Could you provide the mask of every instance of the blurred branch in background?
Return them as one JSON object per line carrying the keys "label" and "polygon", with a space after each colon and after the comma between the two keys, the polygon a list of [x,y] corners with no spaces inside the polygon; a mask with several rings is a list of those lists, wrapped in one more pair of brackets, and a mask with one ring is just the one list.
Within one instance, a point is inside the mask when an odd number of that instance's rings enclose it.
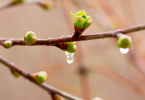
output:
{"label": "blurred branch in background", "polygon": [[10,1],[6,1],[2,3],[0,3],[0,10],[10,7],[18,5],[26,4],[30,4],[35,3],[39,5],[43,8],[47,10],[48,8],[49,10],[52,5],[52,1],[50,0],[8,0]]}

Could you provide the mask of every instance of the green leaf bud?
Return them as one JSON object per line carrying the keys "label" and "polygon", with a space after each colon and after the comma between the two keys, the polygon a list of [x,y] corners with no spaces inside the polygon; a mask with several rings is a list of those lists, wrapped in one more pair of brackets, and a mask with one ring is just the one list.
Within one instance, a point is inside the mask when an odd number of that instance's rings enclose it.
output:
{"label": "green leaf bud", "polygon": [[34,32],[33,31],[29,31],[29,33],[28,31],[24,37],[24,42],[25,42],[30,45],[34,44],[36,42],[37,38]]}
{"label": "green leaf bud", "polygon": [[132,40],[130,36],[122,34],[119,36],[119,37],[117,42],[119,47],[122,48],[126,49],[124,48],[130,48],[132,44]]}
{"label": "green leaf bud", "polygon": [[90,16],[88,16],[84,10],[77,12],[74,16],[71,11],[70,13],[71,15],[74,19],[75,32],[74,36],[78,36],[82,34],[82,32],[90,26],[92,22],[92,20]]}
{"label": "green leaf bud", "polygon": [[7,40],[3,42],[3,46],[6,48],[8,48],[12,47],[12,41],[11,40]]}
{"label": "green leaf bud", "polygon": [[76,16],[78,17],[75,17],[74,22],[74,26],[81,29],[84,27],[85,19],[80,16]]}
{"label": "green leaf bud", "polygon": [[88,28],[92,23],[92,20],[90,16],[87,16],[87,17],[84,24],[84,28]]}
{"label": "green leaf bud", "polygon": [[86,12],[83,10],[78,12],[75,14],[75,17],[79,16],[83,16],[81,17],[86,16]]}
{"label": "green leaf bud", "polygon": [[64,98],[57,94],[53,94],[52,97],[54,100],[64,100]]}
{"label": "green leaf bud", "polygon": [[67,50],[65,50],[66,52],[73,53],[76,51],[77,47],[76,48],[76,43],[74,42],[67,42]]}
{"label": "green leaf bud", "polygon": [[40,84],[46,81],[47,77],[47,73],[43,71],[42,71],[40,72],[39,72],[33,75],[33,77],[37,82],[38,83]]}

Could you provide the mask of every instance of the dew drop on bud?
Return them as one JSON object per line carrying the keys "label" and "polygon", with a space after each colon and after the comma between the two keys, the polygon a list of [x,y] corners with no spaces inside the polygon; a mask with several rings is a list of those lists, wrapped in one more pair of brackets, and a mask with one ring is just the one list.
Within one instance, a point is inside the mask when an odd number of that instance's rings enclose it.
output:
{"label": "dew drop on bud", "polygon": [[76,53],[70,53],[65,51],[67,61],[69,64],[73,63],[74,59],[74,54]]}
{"label": "dew drop on bud", "polygon": [[129,52],[129,48],[125,48],[124,50],[124,48],[120,48],[120,52],[123,54],[127,54]]}

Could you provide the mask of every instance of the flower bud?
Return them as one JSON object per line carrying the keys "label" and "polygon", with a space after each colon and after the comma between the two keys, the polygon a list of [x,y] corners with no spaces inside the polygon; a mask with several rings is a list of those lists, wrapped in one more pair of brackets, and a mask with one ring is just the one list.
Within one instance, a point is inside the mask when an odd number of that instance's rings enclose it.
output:
{"label": "flower bud", "polygon": [[127,48],[130,48],[132,44],[132,40],[130,36],[122,34],[118,37],[118,42],[117,40],[118,46],[121,48],[125,48],[123,49]]}
{"label": "flower bud", "polygon": [[90,16],[87,16],[86,20],[84,24],[84,28],[88,28],[92,23],[92,20]]}
{"label": "flower bud", "polygon": [[74,26],[81,29],[84,27],[85,19],[80,16],[76,16],[78,17],[75,17],[74,22]]}
{"label": "flower bud", "polygon": [[31,45],[35,43],[37,39],[37,38],[34,32],[33,31],[29,31],[29,33],[28,31],[24,37],[24,41],[28,44]]}
{"label": "flower bud", "polygon": [[11,70],[11,71],[15,78],[16,76],[16,78],[20,77],[20,74],[13,70]]}
{"label": "flower bud", "polygon": [[24,3],[26,1],[24,0],[13,0],[14,5],[15,4]]}
{"label": "flower bud", "polygon": [[12,41],[11,40],[7,40],[3,42],[3,46],[6,48],[8,48],[12,47]]}
{"label": "flower bud", "polygon": [[76,50],[77,49],[76,44],[75,42],[66,42],[64,43],[60,43],[56,45],[55,46],[61,49],[62,50],[63,50],[70,53],[74,53]]}
{"label": "flower bud", "polygon": [[70,15],[71,13],[71,15],[74,19],[75,32],[75,36],[77,36],[81,35],[83,31],[89,27],[91,25],[92,21],[91,17],[86,15],[86,12],[82,10],[82,11],[77,12],[74,16],[71,11]]}
{"label": "flower bud", "polygon": [[65,51],[70,53],[74,53],[76,50],[77,49],[76,44],[75,42],[67,42],[67,49]]}
{"label": "flower bud", "polygon": [[33,77],[37,82],[38,83],[40,84],[46,81],[47,77],[47,73],[43,71],[36,73],[33,75]]}

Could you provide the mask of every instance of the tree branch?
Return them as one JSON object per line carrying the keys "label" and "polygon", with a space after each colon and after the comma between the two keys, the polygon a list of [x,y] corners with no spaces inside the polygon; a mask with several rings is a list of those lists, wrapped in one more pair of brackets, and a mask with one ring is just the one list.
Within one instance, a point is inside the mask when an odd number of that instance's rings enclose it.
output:
{"label": "tree branch", "polygon": [[48,3],[47,2],[43,2],[40,0],[26,0],[22,3],[17,3],[19,4],[15,3],[13,2],[15,1],[11,0],[9,1],[5,1],[7,2],[0,3],[0,10],[6,8],[11,7],[16,5],[25,4],[30,4],[35,3],[44,8],[44,3]]}
{"label": "tree branch", "polygon": [[[129,28],[121,29],[113,31],[106,32],[102,32],[88,35],[81,35],[77,37],[74,37],[73,35],[58,37],[59,38],[44,39],[37,39],[36,43],[32,45],[29,45],[29,46],[40,45],[45,45],[49,46],[51,45],[55,45],[59,43],[68,42],[79,41],[83,41],[96,39],[109,38],[116,37],[116,34],[119,33],[123,33],[125,34],[138,31],[143,30],[145,30],[145,24],[140,24],[142,25],[133,26]],[[12,42],[13,47],[15,45],[19,45],[28,46],[28,43],[27,45],[24,41],[25,40],[20,39],[6,38],[0,38],[0,45],[2,45],[2,43],[6,40],[11,40]]]}
{"label": "tree branch", "polygon": [[32,74],[31,74],[24,70],[16,66],[14,63],[10,62],[6,59],[1,56],[0,57],[0,62],[9,68],[12,69],[20,74],[25,78],[30,80],[30,81],[34,83],[45,90],[50,93],[54,93],[66,98],[70,100],[84,100],[80,98],[79,98],[67,93],[53,87],[45,83],[39,84],[32,78]]}

